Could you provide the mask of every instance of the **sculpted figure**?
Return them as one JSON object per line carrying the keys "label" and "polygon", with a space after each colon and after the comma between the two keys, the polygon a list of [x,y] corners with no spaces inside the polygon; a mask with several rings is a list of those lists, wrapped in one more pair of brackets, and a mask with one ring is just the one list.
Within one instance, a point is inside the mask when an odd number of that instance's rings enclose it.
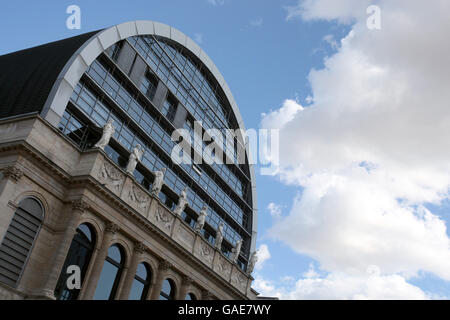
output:
{"label": "sculpted figure", "polygon": [[203,229],[207,215],[207,207],[205,206],[204,205],[200,213],[196,223],[195,230],[200,232]]}
{"label": "sculpted figure", "polygon": [[188,203],[187,198],[187,188],[183,189],[185,190],[182,190],[179,198],[178,203],[173,212],[178,215],[181,215],[186,207]]}
{"label": "sculpted figure", "polygon": [[251,256],[248,265],[247,269],[247,273],[250,274],[253,272],[255,266],[258,259],[258,249],[251,254]]}
{"label": "sculpted figure", "polygon": [[140,162],[143,153],[143,149],[139,144],[137,145],[136,145],[129,157],[128,163],[126,168],[126,172],[132,174],[133,174],[134,171],[138,162],[139,160]]}
{"label": "sculpted figure", "polygon": [[164,175],[166,171],[166,168],[162,168],[161,171],[156,171],[154,172],[155,176],[154,183],[153,181],[151,192],[153,195],[158,196],[161,190],[164,183],[163,181],[164,179]]}
{"label": "sculpted figure", "polygon": [[103,131],[102,136],[98,142],[96,143],[94,147],[99,148],[103,150],[108,144],[115,131],[115,129],[113,125],[113,119],[109,119],[103,128]]}
{"label": "sculpted figure", "polygon": [[232,261],[235,262],[237,261],[240,254],[241,249],[242,245],[242,239],[240,239],[236,244],[234,248],[232,250]]}
{"label": "sculpted figure", "polygon": [[221,249],[221,245],[223,240],[223,236],[224,232],[223,231],[224,226],[223,222],[221,222],[216,233],[215,244],[216,248]]}

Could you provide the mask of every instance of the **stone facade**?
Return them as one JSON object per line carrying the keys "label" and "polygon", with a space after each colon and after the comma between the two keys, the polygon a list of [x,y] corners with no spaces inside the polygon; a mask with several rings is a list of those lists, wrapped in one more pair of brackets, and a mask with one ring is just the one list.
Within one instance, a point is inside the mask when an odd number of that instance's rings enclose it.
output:
{"label": "stone facade", "polygon": [[152,276],[148,299],[158,299],[163,280],[170,278],[176,286],[176,299],[184,299],[187,293],[194,293],[199,299],[256,299],[256,292],[251,288],[252,278],[190,227],[179,215],[175,215],[156,198],[138,184],[135,179],[111,161],[101,149],[91,149],[83,152],[50,124],[38,116],[26,116],[0,122],[0,240],[2,240],[20,201],[29,195],[39,199],[44,208],[44,219],[16,288],[0,284],[0,299],[54,299],[53,292],[77,226],[88,222],[95,230],[97,240],[78,299],[92,299],[108,249],[112,245],[118,243],[125,249],[126,261],[116,294],[116,299],[127,299],[137,266],[140,262],[147,262],[152,270]]}

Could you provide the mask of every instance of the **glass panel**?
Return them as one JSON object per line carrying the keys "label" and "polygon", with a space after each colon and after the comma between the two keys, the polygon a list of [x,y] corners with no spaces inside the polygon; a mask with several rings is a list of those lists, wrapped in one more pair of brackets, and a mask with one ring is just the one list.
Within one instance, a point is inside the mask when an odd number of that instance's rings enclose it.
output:
{"label": "glass panel", "polygon": [[139,263],[136,273],[136,275],[140,277],[141,279],[146,280],[147,280],[147,270],[144,264],[142,262],[140,265]]}
{"label": "glass panel", "polygon": [[142,296],[144,289],[144,284],[136,279],[133,282],[129,297],[128,299],[131,300],[140,300],[145,297]]}
{"label": "glass panel", "polygon": [[122,256],[120,250],[117,246],[113,245],[115,246],[111,246],[108,250],[108,257],[115,261],[116,262],[120,264],[122,260]]}
{"label": "glass panel", "polygon": [[92,236],[91,232],[89,228],[86,224],[83,224],[78,227],[80,233],[81,233],[90,241],[92,241]]}
{"label": "glass panel", "polygon": [[172,290],[172,286],[169,280],[167,279],[165,280],[164,280],[161,292],[161,294],[166,296],[170,297]]}
{"label": "glass panel", "polygon": [[69,290],[66,285],[67,280],[70,275],[66,273],[67,267],[70,265],[76,265],[80,267],[81,273],[81,283],[83,283],[84,277],[91,258],[94,246],[92,233],[87,225],[84,224],[79,226],[72,242],[59,278],[55,291],[55,297],[60,300],[76,300],[80,290],[72,289],[74,290]]}
{"label": "glass panel", "polygon": [[[94,300],[106,300],[110,299],[112,291],[118,272],[118,268],[107,261],[105,261],[102,272],[99,279],[94,297]],[[117,248],[113,246],[112,248]]]}
{"label": "glass panel", "polygon": [[185,298],[185,300],[197,300],[196,296],[194,294],[190,293],[188,293]]}

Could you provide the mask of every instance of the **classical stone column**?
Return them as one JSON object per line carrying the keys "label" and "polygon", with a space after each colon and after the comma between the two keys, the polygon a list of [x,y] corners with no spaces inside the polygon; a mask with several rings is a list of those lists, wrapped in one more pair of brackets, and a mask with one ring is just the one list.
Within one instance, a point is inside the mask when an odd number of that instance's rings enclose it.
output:
{"label": "classical stone column", "polygon": [[108,254],[108,250],[111,245],[111,241],[114,236],[119,229],[118,225],[113,223],[109,223],[106,227],[102,241],[102,243],[93,266],[89,279],[86,279],[86,290],[82,298],[85,300],[91,300],[94,296],[98,281],[106,258]]}
{"label": "classical stone column", "polygon": [[185,300],[187,294],[189,289],[193,282],[193,281],[190,277],[186,276],[184,276],[182,280],[182,283],[180,288],[178,291],[177,295],[176,300]]}
{"label": "classical stone column", "polygon": [[170,263],[166,261],[161,261],[158,268],[158,273],[156,278],[155,283],[150,296],[150,300],[158,300],[159,298],[163,283],[167,275],[167,271],[171,268],[171,264]]}
{"label": "classical stone column", "polygon": [[42,291],[44,295],[52,299],[55,299],[54,295],[54,291],[61,272],[65,272],[62,268],[78,226],[82,215],[89,206],[84,200],[80,199],[81,200],[72,201],[72,209],[70,217],[68,219],[67,224],[61,239],[57,244],[58,245],[52,258],[52,261],[50,265],[47,278]]}
{"label": "classical stone column", "polygon": [[145,251],[145,247],[142,243],[138,242],[139,243],[135,243],[133,255],[132,255],[128,271],[125,275],[125,279],[118,299],[123,300],[128,300],[128,299],[130,292],[140,260],[142,257],[143,252]]}

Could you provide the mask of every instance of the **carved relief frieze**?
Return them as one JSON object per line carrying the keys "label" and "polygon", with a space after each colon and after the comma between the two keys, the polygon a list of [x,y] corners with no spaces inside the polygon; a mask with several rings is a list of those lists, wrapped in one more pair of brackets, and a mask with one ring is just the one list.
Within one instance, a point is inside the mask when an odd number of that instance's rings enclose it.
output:
{"label": "carved relief frieze", "polygon": [[215,263],[214,268],[218,273],[226,278],[230,276],[229,275],[231,270],[231,264],[223,257],[219,255]]}
{"label": "carved relief frieze", "polygon": [[248,278],[243,274],[237,270],[236,271],[236,268],[231,277],[231,284],[237,288],[242,291],[245,291],[247,286]]}
{"label": "carved relief frieze", "polygon": [[195,237],[195,235],[187,230],[181,223],[179,223],[176,228],[174,235],[177,241],[190,250],[191,250],[194,243]]}
{"label": "carved relief frieze", "polygon": [[155,209],[154,216],[155,220],[160,228],[164,231],[166,232],[170,232],[174,218],[169,212],[160,206],[157,206],[156,211]]}
{"label": "carved relief frieze", "polygon": [[128,199],[135,204],[137,208],[144,210],[146,210],[148,207],[150,203],[150,198],[145,191],[141,190],[138,186],[132,185],[128,193]]}
{"label": "carved relief frieze", "polygon": [[97,176],[100,181],[115,192],[120,192],[120,190],[124,181],[124,175],[116,168],[113,165],[106,161],[104,161],[101,165]]}

